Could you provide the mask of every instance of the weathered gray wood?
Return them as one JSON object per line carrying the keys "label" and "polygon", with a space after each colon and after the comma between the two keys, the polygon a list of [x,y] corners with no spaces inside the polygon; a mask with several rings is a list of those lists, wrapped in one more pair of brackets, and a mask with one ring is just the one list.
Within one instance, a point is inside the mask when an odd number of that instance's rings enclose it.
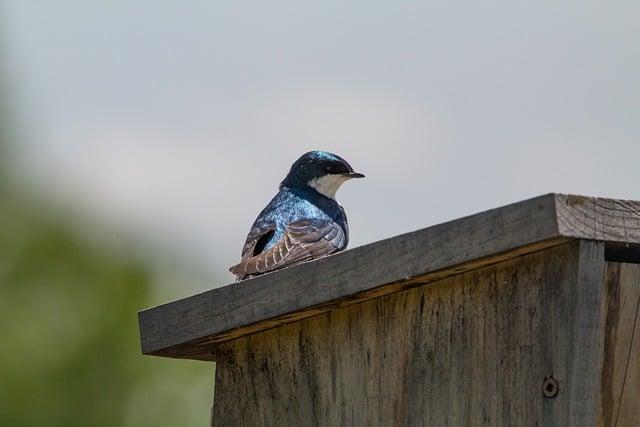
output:
{"label": "weathered gray wood", "polygon": [[[335,310],[307,319],[219,344],[223,357],[217,362],[213,425],[346,425],[390,426],[405,425],[504,425],[587,426],[596,424],[600,402],[602,355],[605,320],[603,307],[608,290],[604,285],[604,245],[597,242],[572,242],[407,290]],[[553,377],[559,383],[559,394],[552,398],[544,397],[541,386],[546,377]]]}
{"label": "weathered gray wood", "polygon": [[605,242],[579,240],[578,277],[572,285],[574,296],[573,304],[564,307],[564,309],[573,309],[573,327],[569,341],[569,357],[571,369],[571,377],[567,384],[569,393],[578,398],[571,399],[568,418],[572,425],[594,425],[598,419],[601,402],[601,372],[603,363],[607,293],[604,285],[605,263]]}
{"label": "weathered gray wood", "polygon": [[363,299],[360,294],[375,291],[383,285],[392,285],[396,291],[412,284],[411,279],[428,273],[459,266],[446,274],[466,270],[462,264],[541,242],[556,244],[557,232],[554,196],[549,195],[389,239],[361,247],[330,257],[210,291],[138,313],[143,353],[175,357],[210,359],[210,344],[314,315],[333,308],[337,304],[346,304]]}
{"label": "weathered gray wood", "polygon": [[[639,313],[640,301],[638,301],[633,329],[633,335],[627,358],[627,364],[625,370],[625,380],[623,384],[622,395],[620,399],[620,406],[616,416],[616,426],[640,426],[640,322]],[[640,288],[640,267],[636,266],[634,274],[634,285]]]}
{"label": "weathered gray wood", "polygon": [[334,256],[207,292],[140,312],[139,319],[143,354],[211,360],[215,344],[395,292],[564,243],[573,238],[634,243],[640,243],[640,202],[633,202],[550,194],[353,249]]}
{"label": "weathered gray wood", "polygon": [[562,236],[613,242],[640,243],[640,201],[635,201],[589,197],[574,195],[555,194],[559,232]]}
{"label": "weathered gray wood", "polygon": [[606,281],[608,297],[604,354],[604,365],[602,371],[602,401],[601,424],[605,426],[640,426],[640,322],[638,310],[640,306],[640,264],[607,263],[606,270]]}

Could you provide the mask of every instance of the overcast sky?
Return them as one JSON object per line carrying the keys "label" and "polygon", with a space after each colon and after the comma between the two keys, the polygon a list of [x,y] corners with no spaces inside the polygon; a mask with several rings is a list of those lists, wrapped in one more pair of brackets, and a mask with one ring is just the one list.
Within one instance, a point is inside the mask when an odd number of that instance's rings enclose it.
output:
{"label": "overcast sky", "polygon": [[233,281],[227,267],[235,263],[252,220],[274,194],[292,162],[309,149],[325,149],[343,156],[368,178],[347,183],[337,195],[349,215],[352,247],[551,191],[640,199],[640,1],[417,2],[359,2],[65,1],[47,2],[3,0],[15,92],[19,95],[29,172],[49,194],[71,203],[86,216],[136,229],[142,238],[179,250],[217,275],[215,286]]}

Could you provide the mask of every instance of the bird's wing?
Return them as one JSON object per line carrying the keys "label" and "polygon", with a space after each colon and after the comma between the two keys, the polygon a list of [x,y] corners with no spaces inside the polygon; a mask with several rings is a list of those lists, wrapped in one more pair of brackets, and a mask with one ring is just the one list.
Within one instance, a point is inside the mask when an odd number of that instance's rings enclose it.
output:
{"label": "bird's wing", "polygon": [[262,223],[253,226],[248,235],[242,250],[242,261],[249,259],[256,255],[260,254],[275,232],[276,228],[276,224],[272,222],[267,223]]}
{"label": "bird's wing", "polygon": [[293,265],[305,261],[316,259],[328,255],[344,248],[346,241],[346,236],[341,226],[332,221],[301,220],[293,222],[288,225],[282,238],[272,247],[264,252],[251,257],[230,268],[231,272],[237,275],[240,280],[245,276],[265,273]]}

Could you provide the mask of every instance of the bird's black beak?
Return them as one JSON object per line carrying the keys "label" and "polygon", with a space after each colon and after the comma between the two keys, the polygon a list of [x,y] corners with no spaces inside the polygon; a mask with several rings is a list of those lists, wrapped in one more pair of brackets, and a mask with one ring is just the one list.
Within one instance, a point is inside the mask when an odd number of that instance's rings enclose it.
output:
{"label": "bird's black beak", "polygon": [[350,172],[343,175],[350,178],[364,178],[365,176],[365,175],[360,173],[354,172]]}

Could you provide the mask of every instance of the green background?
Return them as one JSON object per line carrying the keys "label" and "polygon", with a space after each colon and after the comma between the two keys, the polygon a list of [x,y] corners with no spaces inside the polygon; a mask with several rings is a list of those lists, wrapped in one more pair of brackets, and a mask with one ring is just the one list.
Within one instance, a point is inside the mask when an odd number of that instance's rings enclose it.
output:
{"label": "green background", "polygon": [[[5,89],[0,100],[4,105],[0,112],[0,323],[2,330],[0,341],[0,426],[188,426],[207,425],[212,396],[214,365],[207,363],[144,357],[140,353],[136,311],[159,302],[158,284],[147,256],[137,243],[121,237],[103,240],[91,235],[71,213],[40,196],[24,177],[29,172],[15,168],[20,139],[13,130],[18,128],[8,106],[9,98]],[[180,289],[176,286],[164,295],[180,296]]]}

